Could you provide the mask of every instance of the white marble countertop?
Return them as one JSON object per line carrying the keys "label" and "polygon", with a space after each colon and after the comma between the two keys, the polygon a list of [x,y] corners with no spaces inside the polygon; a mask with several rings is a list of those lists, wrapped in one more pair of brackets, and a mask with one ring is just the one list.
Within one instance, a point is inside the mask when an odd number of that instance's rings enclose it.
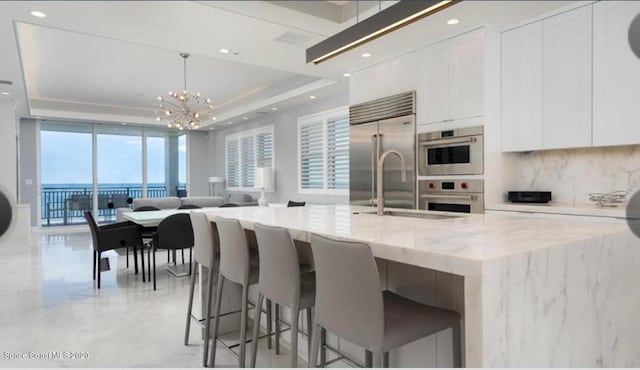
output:
{"label": "white marble countertop", "polygon": [[626,224],[613,224],[585,221],[555,220],[487,214],[477,215],[463,215],[457,218],[435,220],[393,216],[380,216],[369,214],[352,214],[357,211],[370,210],[362,207],[340,206],[309,206],[290,208],[252,207],[223,208],[202,210],[213,222],[217,216],[239,219],[246,229],[252,229],[255,222],[289,229],[293,238],[308,241],[311,232],[347,240],[367,242],[376,257],[462,275],[479,273],[483,262],[516,254],[524,254],[535,249],[566,246],[576,242],[626,230]]}
{"label": "white marble countertop", "polygon": [[568,215],[587,216],[601,217],[626,218],[626,204],[621,204],[616,207],[607,207],[599,208],[593,203],[572,204],[562,203],[548,203],[544,204],[528,203],[506,203],[499,203],[489,204],[484,208],[487,210],[509,211],[535,213],[560,214]]}

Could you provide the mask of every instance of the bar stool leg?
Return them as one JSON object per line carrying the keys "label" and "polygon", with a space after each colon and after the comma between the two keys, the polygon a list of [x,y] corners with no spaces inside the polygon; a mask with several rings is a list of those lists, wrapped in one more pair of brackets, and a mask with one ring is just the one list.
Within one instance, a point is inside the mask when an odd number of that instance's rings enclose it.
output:
{"label": "bar stool leg", "polygon": [[308,367],[310,368],[317,367],[318,346],[320,346],[321,332],[325,330],[319,325],[315,324],[312,331],[311,348],[308,359]]}
{"label": "bar stool leg", "polygon": [[247,316],[248,294],[248,284],[243,285],[242,300],[241,327],[240,325],[240,337],[239,360],[239,367],[241,368],[245,367],[246,349],[246,332]]}
{"label": "bar stool leg", "polygon": [[266,326],[268,335],[267,337],[267,341],[268,349],[272,349],[272,321],[271,317],[272,313],[272,304],[270,299],[266,299],[266,305],[267,305],[266,309],[267,321]]}
{"label": "bar stool leg", "polygon": [[94,249],[93,251],[93,278],[94,282],[96,279],[96,275],[97,259],[97,253]]}
{"label": "bar stool leg", "polygon": [[298,307],[292,307],[291,310],[292,315],[291,318],[291,359],[290,368],[297,368],[298,352],[298,337],[299,315],[300,311]]}
{"label": "bar stool leg", "polygon": [[256,363],[258,344],[259,330],[260,326],[261,314],[262,305],[264,296],[261,294],[259,294],[257,304],[255,310],[255,315],[253,331],[251,352],[250,367],[255,369]]}
{"label": "bar stool leg", "polygon": [[219,272],[218,277],[217,288],[215,302],[214,322],[212,342],[211,347],[209,351],[209,361],[206,367],[215,367],[216,346],[217,342],[217,337],[219,325],[219,321],[221,306],[222,290],[225,277]]}
{"label": "bar stool leg", "polygon": [[[184,345],[188,345],[191,321],[191,317],[193,302],[195,286],[196,281],[195,280],[195,273],[191,278],[189,298],[188,303],[186,321],[185,330]],[[204,360],[206,363],[206,356]],[[204,347],[206,348],[206,343]],[[206,354],[206,349],[204,351]]]}
{"label": "bar stool leg", "polygon": [[276,330],[275,337],[275,352],[277,355],[280,354],[280,335],[281,331],[280,324],[280,317],[279,313],[280,309],[279,304],[275,303],[275,332]]}
{"label": "bar stool leg", "polygon": [[458,322],[452,329],[453,349],[453,367],[460,368],[462,367],[462,348],[461,331],[462,323]]}
{"label": "bar stool leg", "polygon": [[384,354],[381,352],[377,352],[373,354],[374,361],[373,362],[375,368],[382,368],[384,360],[383,361]]}
{"label": "bar stool leg", "polygon": [[371,351],[365,350],[365,368],[372,368],[373,366],[373,356]]}
{"label": "bar stool leg", "polygon": [[312,328],[312,308],[307,308],[306,311],[306,316],[307,336],[308,352],[306,353],[310,353],[311,346]]}
{"label": "bar stool leg", "polygon": [[[325,366],[326,368],[326,347],[325,349],[326,343],[326,331],[323,327],[321,330],[320,336],[321,334],[320,341],[320,366],[324,368]],[[313,329],[316,330],[316,328]]]}
{"label": "bar stool leg", "polygon": [[389,368],[389,352],[385,352],[383,358],[383,367],[385,368]]}

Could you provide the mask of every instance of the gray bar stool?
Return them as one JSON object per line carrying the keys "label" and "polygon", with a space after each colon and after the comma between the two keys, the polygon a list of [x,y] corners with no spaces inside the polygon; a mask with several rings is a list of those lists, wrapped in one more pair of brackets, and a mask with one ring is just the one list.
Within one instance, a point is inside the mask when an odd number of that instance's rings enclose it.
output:
{"label": "gray bar stool", "polygon": [[215,367],[216,341],[218,335],[219,319],[220,315],[222,291],[225,280],[230,280],[242,286],[242,296],[239,355],[239,367],[245,367],[246,339],[247,312],[248,310],[248,292],[249,286],[258,283],[258,264],[254,263],[250,260],[250,256],[249,247],[245,233],[239,221],[234,219],[228,219],[221,217],[217,217],[215,221],[218,232],[220,244],[220,261],[215,304],[213,335],[213,342],[211,346],[208,367]]}
{"label": "gray bar stool", "polygon": [[260,266],[259,271],[258,300],[252,340],[251,367],[255,367],[256,363],[259,329],[262,303],[264,298],[270,299],[278,305],[283,305],[289,307],[292,313],[291,326],[291,358],[290,367],[297,367],[298,329],[298,319],[301,310],[307,310],[307,320],[310,339],[312,310],[315,302],[315,272],[302,272],[296,248],[287,229],[262,225],[256,223],[254,228],[258,245]]}
{"label": "gray bar stool", "polygon": [[377,265],[368,244],[336,240],[312,234],[311,244],[315,265],[317,282],[316,289],[316,304],[311,352],[309,356],[309,367],[316,367],[321,327],[373,353],[375,367],[383,367],[383,359],[389,351],[417,340],[449,328],[453,328],[454,366],[460,367],[461,361],[460,324],[461,316],[456,312],[418,303],[390,292],[381,290]]}
{"label": "gray bar stool", "polygon": [[214,235],[215,229],[211,225],[207,217],[204,213],[198,213],[192,212],[190,215],[194,238],[194,252],[193,267],[195,272],[199,266],[208,268],[208,289],[205,297],[206,305],[203,319],[195,317],[192,313],[194,295],[194,291],[196,283],[196,273],[192,273],[185,330],[184,344],[188,345],[191,321],[194,318],[201,327],[204,319],[204,337],[203,366],[207,366],[207,359],[210,337],[210,325],[212,301],[214,281],[214,273],[217,269],[216,262],[216,256],[217,252],[214,241]]}

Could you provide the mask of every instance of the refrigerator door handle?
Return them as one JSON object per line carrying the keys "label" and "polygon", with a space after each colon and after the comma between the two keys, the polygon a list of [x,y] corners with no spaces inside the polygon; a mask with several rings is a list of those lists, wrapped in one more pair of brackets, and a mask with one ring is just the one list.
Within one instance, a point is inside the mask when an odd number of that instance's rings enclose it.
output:
{"label": "refrigerator door handle", "polygon": [[371,149],[371,170],[372,168],[371,175],[371,197],[369,201],[370,205],[374,205],[373,203],[376,195],[375,194],[376,190],[375,188],[376,180],[375,175],[376,177],[377,154],[378,150],[378,134],[373,134],[371,138],[372,142]]}

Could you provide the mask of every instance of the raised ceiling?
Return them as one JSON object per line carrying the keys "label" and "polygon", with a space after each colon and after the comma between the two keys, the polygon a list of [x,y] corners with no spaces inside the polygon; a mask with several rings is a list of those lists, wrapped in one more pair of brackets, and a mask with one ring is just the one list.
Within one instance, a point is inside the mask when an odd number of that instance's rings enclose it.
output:
{"label": "raised ceiling", "polygon": [[[570,2],[522,1],[466,1],[317,66],[305,63],[305,49],[396,1],[362,2],[358,6],[359,16],[345,11],[356,6],[353,2],[308,2],[208,1],[195,2],[183,1],[58,1],[54,2],[0,1],[0,80],[15,81],[13,86],[0,86],[12,94],[0,98],[16,100],[19,116],[40,116],[100,121],[154,123],[153,106],[157,95],[182,87],[181,59],[178,55],[181,51],[190,52],[188,87],[214,99],[220,121],[234,119],[276,105],[303,104],[307,95],[341,94],[349,87],[343,72],[353,72],[431,43],[483,25],[499,28],[563,6]],[[340,17],[319,16],[315,9],[325,7],[343,12]],[[47,18],[34,18],[29,14],[33,9],[47,13]],[[456,27],[446,26],[446,20],[453,17],[462,20]],[[374,55],[365,60],[359,56],[364,50]],[[220,54],[220,48],[228,48],[232,53]]]}

